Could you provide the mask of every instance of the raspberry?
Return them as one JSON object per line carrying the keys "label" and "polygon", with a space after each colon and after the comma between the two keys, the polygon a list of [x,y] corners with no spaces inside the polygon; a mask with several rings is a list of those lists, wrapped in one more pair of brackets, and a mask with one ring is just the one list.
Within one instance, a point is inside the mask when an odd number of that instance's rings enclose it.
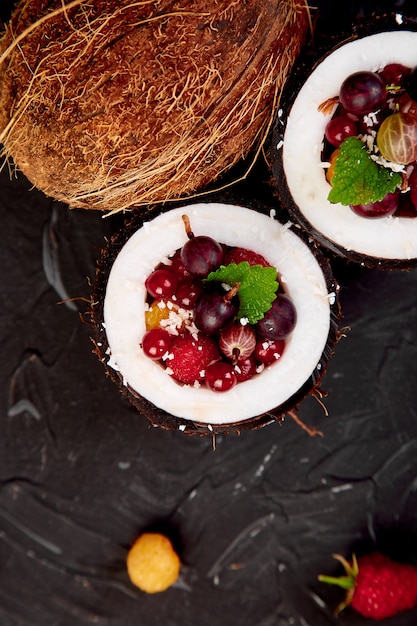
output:
{"label": "raspberry", "polygon": [[172,302],[160,299],[153,302],[150,306],[145,312],[145,320],[146,330],[154,329],[160,327],[161,321],[169,318],[170,311],[176,308]]}
{"label": "raspberry", "polygon": [[224,265],[227,265],[231,263],[235,263],[238,264],[246,260],[250,265],[261,265],[264,267],[269,267],[270,265],[263,256],[253,251],[243,248],[237,247],[233,247],[226,253],[224,261]]}
{"label": "raspberry", "polygon": [[169,587],[177,580],[180,569],[180,560],[173,547],[171,542],[166,536],[159,533],[152,533],[148,532],[143,534],[138,538],[130,549],[127,556],[127,569],[129,577],[132,583],[143,591],[150,593],[155,593],[163,591]]}
{"label": "raspberry", "polygon": [[332,555],[343,565],[345,571],[343,577],[319,576],[320,581],[337,585],[348,591],[346,597],[336,611],[339,612],[349,606],[362,615],[373,620],[384,620],[401,612],[417,606],[417,566],[406,563],[396,562],[379,552],[362,555],[357,560],[354,554],[350,563],[340,555],[336,554]]}
{"label": "raspberry", "polygon": [[199,332],[196,338],[191,335],[180,336],[174,341],[167,362],[167,366],[172,372],[172,377],[185,384],[192,384],[196,381],[203,382],[205,369],[211,362],[219,360],[220,356],[216,342],[212,339]]}

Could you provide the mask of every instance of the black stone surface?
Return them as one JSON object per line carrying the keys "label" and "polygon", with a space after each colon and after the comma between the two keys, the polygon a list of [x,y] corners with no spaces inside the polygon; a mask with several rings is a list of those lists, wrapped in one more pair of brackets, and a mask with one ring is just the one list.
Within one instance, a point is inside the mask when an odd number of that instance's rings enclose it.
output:
{"label": "black stone surface", "polygon": [[[340,570],[331,553],[358,554],[377,547],[393,557],[417,564],[417,272],[383,272],[333,260],[334,273],[340,282],[346,337],[340,342],[324,380],[328,415],[314,399],[306,399],[299,413],[305,422],[322,430],[323,437],[311,438],[291,420],[256,431],[217,437],[215,450],[211,438],[188,437],[154,428],[122,399],[92,352],[85,299],[90,298],[90,282],[104,237],[120,227],[120,218],[73,210],[46,197],[20,176],[10,176],[6,167],[0,174],[1,291],[0,328],[0,626],[287,626],[364,626],[370,622],[348,609],[337,619],[332,614],[343,593],[317,582],[318,573],[337,574]],[[183,562],[179,583],[162,594],[148,597],[130,584],[125,567],[126,552],[139,533],[148,528],[162,529],[173,537]],[[332,1],[318,3],[322,11],[318,26],[323,33],[353,18],[367,18],[374,3],[343,3],[333,21],[335,6]],[[244,195],[267,193],[265,169],[261,163],[238,189]],[[389,626],[414,626],[417,622],[417,609],[380,623]],[[414,3],[386,2],[387,8],[412,11]],[[0,17],[6,19],[11,3],[2,3]]]}

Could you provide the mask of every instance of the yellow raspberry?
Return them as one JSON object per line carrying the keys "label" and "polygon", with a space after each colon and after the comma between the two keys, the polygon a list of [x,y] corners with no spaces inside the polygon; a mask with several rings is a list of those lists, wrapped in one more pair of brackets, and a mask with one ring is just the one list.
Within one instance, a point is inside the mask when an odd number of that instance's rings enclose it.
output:
{"label": "yellow raspberry", "polygon": [[149,593],[157,593],[165,590],[173,584],[178,578],[180,569],[180,560],[174,549],[170,540],[164,535],[160,533],[150,533],[143,533],[135,542],[129,551],[127,557],[127,569],[129,577],[132,583],[143,591]]}
{"label": "yellow raspberry", "polygon": [[160,327],[160,322],[165,319],[168,319],[170,311],[168,307],[166,302],[162,300],[156,300],[150,305],[149,309],[145,311],[145,320],[146,330],[154,329]]}

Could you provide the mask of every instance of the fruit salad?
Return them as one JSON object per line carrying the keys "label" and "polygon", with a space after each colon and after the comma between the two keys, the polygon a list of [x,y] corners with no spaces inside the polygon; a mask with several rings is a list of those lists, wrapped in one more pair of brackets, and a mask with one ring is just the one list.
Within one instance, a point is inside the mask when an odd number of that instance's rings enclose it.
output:
{"label": "fruit salad", "polygon": [[328,196],[329,202],[340,202],[348,206],[361,217],[374,218],[395,215],[417,217],[417,68],[411,68],[399,63],[390,63],[376,71],[362,70],[350,74],[344,79],[337,97],[322,104],[321,109],[325,110],[329,107],[337,108],[325,128],[323,159],[329,161],[326,177],[332,188]]}
{"label": "fruit salad", "polygon": [[145,281],[148,306],[145,313],[146,330],[140,345],[148,357],[161,363],[167,373],[180,383],[197,385],[204,384],[213,391],[220,392],[228,391],[238,383],[248,380],[282,357],[287,339],[296,325],[296,310],[291,300],[282,290],[277,279],[277,270],[259,253],[240,247],[223,245],[207,235],[194,236],[188,216],[184,214],[183,219],[188,239],[182,247],[154,269]]}

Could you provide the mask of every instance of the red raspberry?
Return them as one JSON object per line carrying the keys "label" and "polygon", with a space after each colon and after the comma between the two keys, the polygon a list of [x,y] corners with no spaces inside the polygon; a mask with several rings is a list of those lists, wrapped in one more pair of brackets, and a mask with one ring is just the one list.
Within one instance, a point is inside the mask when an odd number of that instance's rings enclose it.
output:
{"label": "red raspberry", "polygon": [[238,247],[234,247],[229,250],[225,256],[223,263],[225,265],[232,263],[238,264],[246,260],[250,265],[261,265],[264,267],[269,267],[270,265],[263,256],[253,251],[244,248]]}
{"label": "red raspberry", "polygon": [[384,620],[395,615],[400,612],[417,606],[417,569],[415,565],[396,562],[377,551],[357,559],[353,554],[351,563],[336,553],[335,558],[342,563],[345,573],[342,577],[319,576],[319,580],[340,586],[347,590],[347,596],[344,602],[339,606],[338,611],[349,606],[362,615],[373,620]]}
{"label": "red raspberry", "polygon": [[220,359],[220,354],[216,342],[212,339],[199,332],[196,339],[191,334],[177,337],[174,342],[170,351],[170,354],[166,362],[167,366],[172,372],[172,377],[185,384],[192,384],[196,381],[203,382],[206,367],[211,363]]}
{"label": "red raspberry", "polygon": [[351,605],[353,609],[365,616],[375,620],[385,619],[395,615],[401,611],[413,608],[417,603],[417,567],[408,564],[395,562],[380,553],[374,553],[358,558],[358,573]]}

